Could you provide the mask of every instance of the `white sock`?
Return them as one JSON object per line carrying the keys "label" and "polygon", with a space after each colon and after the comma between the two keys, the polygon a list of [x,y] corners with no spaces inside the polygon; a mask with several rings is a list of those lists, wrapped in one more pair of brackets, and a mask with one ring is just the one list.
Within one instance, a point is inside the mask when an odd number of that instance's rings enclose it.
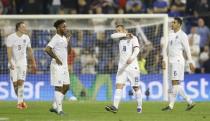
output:
{"label": "white sock", "polygon": [[170,100],[171,101],[173,97],[172,92],[173,94],[173,87],[170,87],[168,90],[168,101],[170,104]]}
{"label": "white sock", "polygon": [[179,89],[179,85],[173,85],[172,89],[172,93],[170,95],[170,101],[169,99],[170,103],[169,101],[169,106],[172,110],[174,106],[174,105],[177,95]]}
{"label": "white sock", "polygon": [[24,85],[20,85],[22,86],[18,86],[18,93],[17,98],[18,100],[18,104],[23,102],[23,95],[24,91],[23,93],[24,89]]}
{"label": "white sock", "polygon": [[186,100],[188,104],[192,104],[192,101],[185,93],[183,85],[179,85],[179,93],[185,100],[185,102]]}
{"label": "white sock", "polygon": [[142,94],[141,89],[137,89],[139,90],[135,91],[135,95],[137,103],[137,108],[142,108]]}
{"label": "white sock", "polygon": [[113,104],[118,110],[118,106],[121,100],[122,94],[122,89],[116,89],[115,92],[114,96],[114,100]]}
{"label": "white sock", "polygon": [[55,98],[57,106],[57,111],[59,112],[63,110],[62,107],[62,101],[64,96],[61,92],[57,91],[55,91]]}
{"label": "white sock", "polygon": [[[56,104],[56,97],[54,96],[54,99],[52,104],[53,109],[57,109],[57,104]],[[54,93],[56,93],[56,91]],[[55,94],[54,94],[55,95]]]}

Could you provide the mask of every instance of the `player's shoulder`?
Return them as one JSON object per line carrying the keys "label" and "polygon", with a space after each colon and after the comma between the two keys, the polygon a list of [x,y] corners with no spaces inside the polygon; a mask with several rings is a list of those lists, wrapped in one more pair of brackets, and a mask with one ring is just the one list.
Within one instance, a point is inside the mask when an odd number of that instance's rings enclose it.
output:
{"label": "player's shoulder", "polygon": [[183,37],[186,37],[184,38],[188,37],[186,33],[182,30],[181,30],[179,34]]}
{"label": "player's shoulder", "polygon": [[51,40],[54,40],[58,38],[58,35],[56,34],[52,36]]}
{"label": "player's shoulder", "polygon": [[7,38],[15,38],[16,37],[16,33],[12,33],[8,35]]}
{"label": "player's shoulder", "polygon": [[132,39],[137,40],[138,40],[137,36],[133,35],[132,38]]}
{"label": "player's shoulder", "polygon": [[169,34],[174,34],[174,31],[173,30],[169,30],[168,34],[171,35]]}
{"label": "player's shoulder", "polygon": [[22,35],[24,39],[30,40],[30,39],[29,35],[25,34]]}

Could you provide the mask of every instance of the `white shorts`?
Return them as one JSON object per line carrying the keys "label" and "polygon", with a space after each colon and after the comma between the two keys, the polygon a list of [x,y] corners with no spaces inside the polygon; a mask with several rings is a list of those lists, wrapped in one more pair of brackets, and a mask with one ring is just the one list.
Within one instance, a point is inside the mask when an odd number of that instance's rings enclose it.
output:
{"label": "white shorts", "polygon": [[17,80],[21,80],[25,81],[26,77],[27,67],[27,65],[22,65],[24,66],[14,66],[14,70],[9,69],[10,71],[10,77],[11,81],[16,82]]}
{"label": "white shorts", "polygon": [[140,86],[140,72],[137,70],[126,70],[120,71],[118,70],[116,77],[116,84],[125,84],[127,80],[131,83],[131,86]]}
{"label": "white shorts", "polygon": [[169,76],[169,80],[180,80],[180,81],[184,80],[184,71],[185,65],[182,63],[176,62],[178,63],[169,63],[169,64],[168,68],[169,66],[168,70],[169,72],[168,71]]}
{"label": "white shorts", "polygon": [[68,65],[67,67],[60,65],[52,63],[51,63],[50,67],[51,77],[51,85],[54,86],[61,86],[70,84],[70,79],[68,69]]}

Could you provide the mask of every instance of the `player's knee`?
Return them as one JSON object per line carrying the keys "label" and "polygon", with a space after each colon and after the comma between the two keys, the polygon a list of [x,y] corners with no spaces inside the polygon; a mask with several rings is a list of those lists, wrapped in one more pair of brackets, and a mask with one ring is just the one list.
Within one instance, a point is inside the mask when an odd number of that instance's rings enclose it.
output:
{"label": "player's knee", "polygon": [[18,80],[17,83],[18,86],[22,86],[24,82],[23,80]]}
{"label": "player's knee", "polygon": [[69,86],[68,86],[64,88],[64,91],[65,93],[69,90]]}
{"label": "player's knee", "polygon": [[14,87],[17,87],[18,86],[18,82],[16,81],[17,82],[13,82]]}
{"label": "player's knee", "polygon": [[123,89],[124,85],[125,84],[116,84],[116,89]]}
{"label": "player's knee", "polygon": [[172,80],[172,85],[179,85],[180,83],[180,81],[178,80]]}
{"label": "player's knee", "polygon": [[63,94],[67,94],[66,93],[69,89],[69,85],[64,85],[63,88]]}
{"label": "player's knee", "polygon": [[133,86],[133,88],[135,92],[139,90],[140,89],[139,86]]}

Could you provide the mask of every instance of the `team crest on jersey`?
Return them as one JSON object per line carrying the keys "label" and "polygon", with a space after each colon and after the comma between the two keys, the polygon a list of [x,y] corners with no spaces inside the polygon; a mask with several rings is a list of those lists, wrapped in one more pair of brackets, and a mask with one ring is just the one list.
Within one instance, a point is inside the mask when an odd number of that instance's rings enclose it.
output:
{"label": "team crest on jersey", "polygon": [[26,40],[24,38],[23,42],[26,43]]}
{"label": "team crest on jersey", "polygon": [[176,36],[176,39],[178,39],[178,36]]}

